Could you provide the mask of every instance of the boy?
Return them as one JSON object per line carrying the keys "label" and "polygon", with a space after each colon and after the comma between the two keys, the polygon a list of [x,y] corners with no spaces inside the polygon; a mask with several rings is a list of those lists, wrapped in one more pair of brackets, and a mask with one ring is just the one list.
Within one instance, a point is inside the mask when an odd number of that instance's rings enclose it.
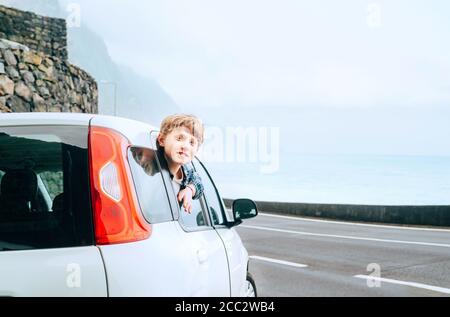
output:
{"label": "boy", "polygon": [[203,141],[203,136],[204,130],[201,121],[193,115],[184,115],[172,115],[167,117],[162,121],[159,134],[157,140],[159,146],[165,157],[172,180],[172,184],[176,193],[178,193],[177,197],[179,202],[183,202],[184,209],[190,214],[192,210],[192,199],[198,199],[203,192],[203,187],[200,176],[191,168],[188,165],[194,157]]}

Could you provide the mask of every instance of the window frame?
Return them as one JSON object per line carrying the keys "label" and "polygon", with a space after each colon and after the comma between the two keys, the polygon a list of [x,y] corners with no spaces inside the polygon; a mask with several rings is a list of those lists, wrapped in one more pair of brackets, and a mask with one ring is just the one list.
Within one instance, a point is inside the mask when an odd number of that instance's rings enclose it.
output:
{"label": "window frame", "polygon": [[[210,222],[214,228],[224,228],[224,227],[228,228],[230,223],[234,223],[231,221],[227,215],[229,214],[226,211],[226,207],[214,181],[209,172],[202,162],[197,158],[199,157],[195,157],[193,161],[193,165],[195,169],[195,171],[199,172],[197,167],[202,168],[209,180],[213,186],[214,190],[214,194],[215,194],[220,204],[220,211],[224,220],[224,224],[214,224],[212,216],[210,210],[208,200],[206,196],[207,196],[205,192],[202,194],[203,198],[205,201],[208,212],[209,218],[210,218]],[[230,216],[231,218],[231,213]]]}
{"label": "window frame", "polygon": [[206,204],[203,195],[198,199],[202,212],[205,221],[205,225],[201,226],[194,227],[188,226],[183,222],[181,215],[182,211],[177,200],[177,196],[173,189],[172,183],[168,169],[166,161],[161,156],[160,148],[156,142],[159,131],[153,130],[155,131],[151,131],[151,144],[156,150],[157,155],[156,155],[159,168],[165,184],[166,191],[168,195],[172,211],[174,217],[174,221],[178,222],[183,231],[188,232],[196,232],[201,231],[214,230],[209,217],[209,213],[205,210]]}

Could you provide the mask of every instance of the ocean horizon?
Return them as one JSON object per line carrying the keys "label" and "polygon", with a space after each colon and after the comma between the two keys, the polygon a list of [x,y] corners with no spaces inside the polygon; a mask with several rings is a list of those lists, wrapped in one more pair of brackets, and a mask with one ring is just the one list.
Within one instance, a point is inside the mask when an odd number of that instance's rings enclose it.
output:
{"label": "ocean horizon", "polygon": [[279,168],[272,173],[266,174],[261,172],[261,166],[266,164],[243,162],[204,162],[214,180],[222,197],[231,199],[242,198],[249,198],[253,200],[306,203],[343,204],[384,205],[450,205],[450,156],[388,155],[333,155],[280,153]]}

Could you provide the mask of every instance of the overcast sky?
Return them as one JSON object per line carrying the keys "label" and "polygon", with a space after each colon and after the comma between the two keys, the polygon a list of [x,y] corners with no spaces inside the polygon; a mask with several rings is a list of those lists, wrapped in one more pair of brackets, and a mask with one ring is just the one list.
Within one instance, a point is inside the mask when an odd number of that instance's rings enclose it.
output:
{"label": "overcast sky", "polygon": [[82,23],[87,23],[105,39],[113,59],[132,67],[137,71],[155,78],[181,107],[262,106],[278,106],[375,107],[379,106],[400,107],[450,106],[450,42],[448,38],[450,27],[450,3],[446,1],[421,1],[401,0],[379,1],[347,0],[342,1],[234,0],[221,1],[205,0],[163,0],[153,1],[131,0],[69,0],[61,3],[80,3]]}
{"label": "overcast sky", "polygon": [[450,2],[443,0],[307,0],[101,0],[59,0],[70,18],[79,8],[81,21],[103,38],[113,60],[126,65],[158,82],[184,112],[197,114],[208,124],[220,126],[280,127],[280,154],[290,151],[309,153],[345,153],[409,155],[450,155],[450,18]]}

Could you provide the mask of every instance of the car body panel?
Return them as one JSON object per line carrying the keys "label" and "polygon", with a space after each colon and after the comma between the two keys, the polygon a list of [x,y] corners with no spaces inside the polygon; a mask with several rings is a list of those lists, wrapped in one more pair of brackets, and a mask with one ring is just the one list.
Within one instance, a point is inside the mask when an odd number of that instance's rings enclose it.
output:
{"label": "car body panel", "polygon": [[102,259],[98,248],[94,246],[81,247],[16,251],[4,251],[0,252],[0,261],[1,265],[0,276],[0,296],[28,297],[47,296],[55,297],[78,296],[101,297],[107,296],[107,288],[104,268]]}
{"label": "car body panel", "polygon": [[154,127],[145,123],[134,120],[122,118],[113,117],[109,116],[94,116],[90,123],[92,126],[96,126],[114,129],[115,130],[123,134],[130,142],[134,146],[141,146],[150,148],[155,149],[151,144],[150,135],[151,130],[152,131],[156,129]]}
{"label": "car body panel", "polygon": [[230,278],[231,296],[242,296],[245,292],[245,283],[247,270],[248,254],[247,250],[245,249],[239,236],[234,228],[216,228],[217,233],[219,234],[225,246],[225,249],[227,254],[230,274]]}
{"label": "car body panel", "polygon": [[177,222],[172,221],[164,223],[154,224],[151,236],[147,240],[126,244],[99,246],[103,256],[107,273],[110,296],[230,296],[229,286],[228,267],[225,253],[220,240],[214,230],[185,233]]}

